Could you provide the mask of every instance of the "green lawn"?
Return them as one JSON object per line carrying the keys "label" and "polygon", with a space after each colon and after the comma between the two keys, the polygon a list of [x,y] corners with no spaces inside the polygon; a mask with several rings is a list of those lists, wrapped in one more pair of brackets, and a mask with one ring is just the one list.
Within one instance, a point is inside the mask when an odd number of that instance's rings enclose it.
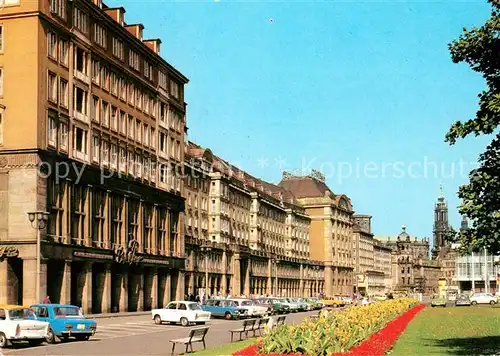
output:
{"label": "green lawn", "polygon": [[447,356],[452,355],[468,356],[477,355],[500,355],[500,308],[494,308],[489,306],[470,307],[425,308],[409,325],[403,334],[396,343],[390,355],[394,356],[439,355]]}
{"label": "green lawn", "polygon": [[206,350],[193,353],[188,355],[199,356],[230,356],[235,352],[244,348],[256,342],[256,338],[253,338],[246,340],[232,343],[213,348],[207,348]]}

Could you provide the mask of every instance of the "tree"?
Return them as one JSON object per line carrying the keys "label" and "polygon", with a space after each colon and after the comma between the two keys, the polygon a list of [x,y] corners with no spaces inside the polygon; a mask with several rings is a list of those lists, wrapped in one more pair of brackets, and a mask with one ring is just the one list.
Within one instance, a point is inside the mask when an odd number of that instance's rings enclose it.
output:
{"label": "tree", "polygon": [[481,73],[486,83],[486,89],[478,95],[479,101],[479,107],[475,117],[465,122],[458,121],[452,125],[446,136],[446,141],[451,145],[455,144],[458,139],[473,135],[492,135],[493,139],[484,152],[480,155],[478,168],[471,171],[469,175],[469,183],[459,188],[458,195],[462,202],[459,208],[460,213],[470,219],[471,225],[469,229],[452,234],[450,240],[460,243],[463,251],[479,250],[485,248],[494,253],[500,253],[500,133],[498,129],[500,125],[500,2],[488,0],[492,7],[491,16],[481,27],[463,30],[459,38],[448,45],[453,63],[465,62],[476,72]]}

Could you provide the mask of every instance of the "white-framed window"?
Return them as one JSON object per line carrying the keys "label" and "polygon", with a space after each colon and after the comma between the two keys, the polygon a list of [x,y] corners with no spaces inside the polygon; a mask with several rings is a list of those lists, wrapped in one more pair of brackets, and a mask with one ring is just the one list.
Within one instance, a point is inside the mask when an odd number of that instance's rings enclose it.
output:
{"label": "white-framed window", "polygon": [[167,75],[163,71],[159,71],[159,86],[164,89],[167,90],[168,90],[168,88],[167,83],[168,83],[167,79]]}
{"label": "white-framed window", "polygon": [[101,142],[102,150],[102,154],[101,159],[102,157],[102,163],[106,165],[109,164],[109,142],[104,140],[102,141]]}
{"label": "white-framed window", "polygon": [[144,61],[144,75],[149,81],[153,81],[154,72],[153,71],[153,66],[148,62]]}
{"label": "white-framed window", "polygon": [[181,146],[180,141],[176,141],[176,151],[175,156],[179,161],[181,158],[181,148],[180,150]]}
{"label": "white-framed window", "polygon": [[75,67],[77,71],[85,75],[88,75],[88,69],[87,58],[88,54],[81,48],[76,46],[75,51]]}
{"label": "white-framed window", "polygon": [[113,168],[115,168],[117,167],[118,159],[118,150],[117,145],[112,143],[111,146],[110,163]]}
{"label": "white-framed window", "polygon": [[3,49],[4,37],[3,25],[0,25],[0,52],[3,52],[4,48]]}
{"label": "white-framed window", "polygon": [[68,83],[65,79],[61,78],[60,77],[60,81],[59,96],[60,94],[59,100],[60,100],[59,104],[63,107],[68,108],[69,106],[69,102],[68,97],[69,87]]}
{"label": "white-framed window", "polygon": [[141,143],[142,129],[142,124],[140,120],[136,120],[136,126],[135,128],[136,136],[135,138],[137,142]]}
{"label": "white-framed window", "polygon": [[128,152],[128,173],[131,175],[133,175],[134,171],[134,156],[133,152],[129,151]]}
{"label": "white-framed window", "polygon": [[100,116],[100,111],[101,109],[99,103],[100,105],[100,101],[99,97],[95,96],[94,95],[92,99],[91,112],[91,119],[96,122],[99,122]]}
{"label": "white-framed window", "polygon": [[126,170],[127,155],[126,152],[125,148],[120,147],[119,152],[119,167],[120,171],[125,172]]}
{"label": "white-framed window", "polygon": [[65,122],[61,122],[60,127],[60,148],[66,151],[68,146],[68,135],[69,131],[68,124]]}
{"label": "white-framed window", "polygon": [[116,96],[118,95],[118,82],[117,77],[115,72],[111,72],[110,76],[111,80],[111,93]]}
{"label": "white-framed window", "polygon": [[143,143],[145,146],[149,146],[149,129],[148,125],[144,125],[143,128]]}
{"label": "white-framed window", "polygon": [[50,31],[48,31],[47,36],[48,56],[53,59],[57,61],[57,36],[54,32]]}
{"label": "white-framed window", "polygon": [[114,37],[113,38],[112,45],[113,43],[112,51],[113,55],[118,58],[122,60],[123,60],[124,55],[124,51],[123,42],[120,40]]}
{"label": "white-framed window", "polygon": [[116,107],[112,105],[111,110],[111,129],[115,131],[119,130],[118,129],[118,111]]}
{"label": "white-framed window", "polygon": [[155,129],[153,128],[151,128],[150,133],[150,146],[151,148],[155,148],[155,140],[156,142],[155,137],[156,139],[155,133]]}
{"label": "white-framed window", "polygon": [[149,103],[150,107],[150,115],[155,118],[157,117],[156,108],[156,101],[154,97],[150,97]]}
{"label": "white-framed window", "polygon": [[67,15],[66,6],[66,1],[68,0],[50,0],[50,11],[58,16],[63,19],[66,19]]}
{"label": "white-framed window", "polygon": [[170,83],[170,93],[174,98],[179,99],[180,99],[179,86],[179,84],[173,80],[171,80]]}
{"label": "white-framed window", "polygon": [[128,123],[128,136],[133,139],[134,137],[135,123],[135,119],[131,116],[129,114]]}
{"label": "white-framed window", "polygon": [[142,109],[142,91],[141,93],[140,89],[136,88],[136,106],[138,109]]}
{"label": "white-framed window", "polygon": [[110,112],[109,105],[106,101],[102,100],[101,103],[101,124],[106,127],[109,127],[109,118]]}
{"label": "white-framed window", "polygon": [[167,123],[168,111],[168,107],[166,103],[160,101],[160,118],[159,116],[160,121],[166,124]]}
{"label": "white-framed window", "polygon": [[53,147],[56,147],[57,137],[57,118],[54,113],[49,112],[48,117],[48,127],[47,125],[48,133],[48,144]]}
{"label": "white-framed window", "polygon": [[104,90],[109,90],[110,82],[109,70],[108,69],[106,66],[101,66],[101,84]]}
{"label": "white-framed window", "polygon": [[84,34],[88,34],[88,17],[86,13],[82,10],[75,6],[74,8],[73,6],[73,26],[78,29],[78,30]]}
{"label": "white-framed window", "polygon": [[119,81],[119,83],[120,99],[123,99],[121,100],[126,101],[126,92],[127,88],[126,86],[125,79],[122,77],[120,77],[118,81]]}
{"label": "white-framed window", "polygon": [[101,47],[106,49],[107,47],[107,33],[105,28],[96,23],[94,23],[94,42],[100,46]]}
{"label": "white-framed window", "polygon": [[57,75],[51,72],[48,72],[48,100],[56,104],[57,104],[58,96],[57,87],[58,89],[58,80]]}
{"label": "white-framed window", "polygon": [[150,99],[148,95],[146,95],[148,94],[144,95],[144,112],[147,114],[149,114],[150,104]]}
{"label": "white-framed window", "polygon": [[66,67],[68,67],[69,62],[69,41],[68,41],[64,39],[60,39],[59,43],[60,49],[60,57],[59,59],[61,64],[65,66]]}
{"label": "white-framed window", "polygon": [[129,104],[133,105],[134,104],[135,94],[135,89],[134,84],[130,83],[128,85],[128,100]]}
{"label": "white-framed window", "polygon": [[93,161],[98,162],[99,162],[100,150],[100,139],[98,135],[93,135],[92,150],[92,157]]}
{"label": "white-framed window", "polygon": [[166,133],[162,132],[160,132],[159,137],[159,148],[160,152],[166,155],[167,155],[167,146],[168,138]]}
{"label": "white-framed window", "polygon": [[92,59],[91,63],[92,63],[91,67],[92,71],[91,75],[92,77],[92,81],[97,84],[101,83],[100,82],[100,64],[98,60],[94,59]]}
{"label": "white-framed window", "polygon": [[120,121],[119,125],[120,133],[124,135],[126,135],[126,114],[124,111],[120,111]]}
{"label": "white-framed window", "polygon": [[169,153],[171,157],[175,157],[175,139],[171,137],[170,140],[170,142]]}
{"label": "white-framed window", "polygon": [[85,157],[81,155],[87,155],[87,139],[88,131],[78,126],[74,126],[73,129],[73,148],[76,153],[78,153],[75,155],[79,158],[85,158]]}
{"label": "white-framed window", "polygon": [[87,113],[87,97],[88,93],[83,89],[79,87],[75,86],[74,89],[74,110],[79,113],[86,115]]}
{"label": "white-framed window", "polygon": [[140,69],[140,59],[139,55],[135,52],[131,50],[129,50],[129,66],[133,68],[134,70],[139,71]]}

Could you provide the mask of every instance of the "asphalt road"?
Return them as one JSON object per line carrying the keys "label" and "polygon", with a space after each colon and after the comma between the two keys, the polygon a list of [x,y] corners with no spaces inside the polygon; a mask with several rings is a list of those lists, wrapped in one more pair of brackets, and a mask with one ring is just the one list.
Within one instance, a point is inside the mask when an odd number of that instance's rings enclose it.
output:
{"label": "asphalt road", "polygon": [[[187,327],[167,325],[155,325],[149,315],[98,319],[97,333],[87,341],[70,341],[53,345],[43,344],[37,347],[32,347],[22,344],[0,350],[0,355],[24,356],[39,355],[53,355],[70,356],[83,355],[87,356],[100,355],[118,355],[122,356],[143,355],[170,355],[172,345],[169,341],[173,339],[187,337],[192,327]],[[229,330],[239,328],[242,321],[228,321],[220,319],[213,319],[207,324],[210,328],[206,337],[207,348],[221,345],[230,342],[230,335]],[[318,311],[288,314],[286,318],[286,323],[297,323],[311,315],[317,315]],[[176,345],[176,356],[184,351],[182,345]],[[193,346],[194,351],[203,349],[200,343]]]}

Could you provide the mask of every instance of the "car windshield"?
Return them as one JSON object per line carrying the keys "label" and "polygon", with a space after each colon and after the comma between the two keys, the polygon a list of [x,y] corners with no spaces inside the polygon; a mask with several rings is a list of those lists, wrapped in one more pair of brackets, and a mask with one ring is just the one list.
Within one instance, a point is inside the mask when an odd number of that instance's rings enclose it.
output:
{"label": "car windshield", "polygon": [[79,318],[83,317],[83,315],[78,307],[55,307],[54,309],[54,313],[56,318],[75,317],[79,317]]}
{"label": "car windshield", "polygon": [[202,310],[200,306],[196,303],[192,303],[187,305],[189,310]]}
{"label": "car windshield", "polygon": [[253,304],[253,302],[248,300],[244,301],[241,301],[241,305],[244,306],[252,306]]}
{"label": "car windshield", "polygon": [[36,317],[34,313],[31,309],[25,308],[21,308],[17,309],[13,309],[8,311],[10,321],[11,320],[36,320]]}

